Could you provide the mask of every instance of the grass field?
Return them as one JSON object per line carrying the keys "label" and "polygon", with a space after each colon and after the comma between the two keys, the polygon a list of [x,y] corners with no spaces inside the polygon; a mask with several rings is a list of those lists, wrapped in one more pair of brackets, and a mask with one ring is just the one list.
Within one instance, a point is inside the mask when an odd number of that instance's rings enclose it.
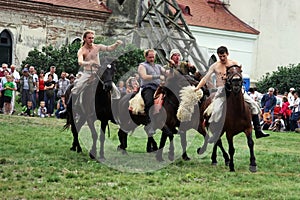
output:
{"label": "grass field", "polygon": [[[19,116],[8,116],[0,115],[0,199],[190,199],[289,199],[300,199],[300,134],[292,133],[271,133],[270,137],[258,140],[254,139],[258,171],[254,173],[249,172],[249,154],[246,139],[242,133],[234,139],[236,148],[235,161],[236,172],[230,172],[224,164],[221,154],[218,155],[219,164],[212,167],[209,154],[200,158],[196,153],[196,149],[202,144],[203,140],[198,134],[191,132],[188,137],[189,145],[188,153],[193,160],[187,162],[180,159],[180,153],[179,136],[175,136],[176,142],[176,155],[178,159],[173,162],[156,163],[153,154],[144,154],[146,141],[142,133],[135,133],[129,137],[128,146],[129,156],[124,156],[115,150],[118,144],[117,131],[117,126],[110,124],[110,137],[106,139],[105,147],[107,161],[100,163],[93,161],[88,157],[89,139],[89,133],[84,129],[81,134],[81,142],[83,149],[83,153],[77,153],[69,150],[72,142],[72,137],[70,131],[60,132],[65,121],[52,118],[31,118]],[[226,141],[224,137],[223,142],[227,149]],[[158,141],[160,133],[156,135]],[[163,155],[167,161],[167,154]]]}

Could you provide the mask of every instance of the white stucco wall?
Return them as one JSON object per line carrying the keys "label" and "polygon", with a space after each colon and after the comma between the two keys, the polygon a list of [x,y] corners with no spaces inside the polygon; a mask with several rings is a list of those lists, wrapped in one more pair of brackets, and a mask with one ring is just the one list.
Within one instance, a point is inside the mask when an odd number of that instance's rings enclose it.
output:
{"label": "white stucco wall", "polygon": [[236,61],[243,66],[243,73],[250,75],[255,61],[256,60],[255,55],[253,52],[255,49],[255,44],[257,37],[257,35],[241,33],[236,32],[219,30],[200,27],[190,27],[190,29],[196,39],[197,43],[202,49],[206,49],[208,51],[203,53],[208,55],[208,60],[213,53],[218,59],[218,57],[216,53],[216,49],[220,46],[226,46],[229,51],[229,58]]}
{"label": "white stucco wall", "polygon": [[230,0],[230,5],[228,8],[232,13],[251,26],[260,31],[260,33],[255,52],[256,60],[251,71],[251,77],[260,77],[267,72],[276,71],[278,66],[286,66],[290,64],[298,64],[300,61],[300,57],[298,51],[300,47],[300,37],[299,37],[300,28],[299,24],[300,20],[299,10],[300,10],[300,0],[254,0],[248,1]]}

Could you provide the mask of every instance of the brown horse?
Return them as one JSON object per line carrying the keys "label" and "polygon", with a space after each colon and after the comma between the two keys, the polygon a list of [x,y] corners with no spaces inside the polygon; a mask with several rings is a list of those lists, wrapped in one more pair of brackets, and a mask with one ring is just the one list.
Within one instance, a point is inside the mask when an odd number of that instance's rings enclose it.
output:
{"label": "brown horse", "polygon": [[[221,124],[221,128],[222,129],[218,130],[210,124],[211,130],[215,129],[212,134],[219,134],[215,132],[219,132],[220,138],[226,131],[226,137],[228,142],[230,159],[229,165],[230,171],[235,171],[234,166],[234,156],[235,150],[233,142],[233,137],[241,132],[244,132],[247,138],[247,141],[250,153],[250,165],[249,170],[252,172],[256,172],[256,162],[254,154],[254,143],[252,138],[252,134],[251,113],[250,108],[244,100],[242,89],[243,83],[241,66],[234,65],[227,68],[227,76],[225,85],[226,101],[224,105],[226,113],[223,126]],[[212,154],[212,161],[216,160],[216,148],[214,148]],[[221,140],[218,138],[217,143]]]}

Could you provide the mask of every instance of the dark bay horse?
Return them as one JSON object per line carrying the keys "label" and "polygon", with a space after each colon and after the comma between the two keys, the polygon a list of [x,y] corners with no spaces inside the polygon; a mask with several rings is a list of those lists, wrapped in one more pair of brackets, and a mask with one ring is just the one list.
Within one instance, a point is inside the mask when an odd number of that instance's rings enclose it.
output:
{"label": "dark bay horse", "polygon": [[[165,145],[167,139],[169,136],[170,144],[169,155],[169,159],[172,158],[174,151],[172,140],[173,139],[172,135],[176,133],[180,134],[180,138],[182,150],[182,159],[185,160],[190,160],[190,159],[186,151],[187,146],[186,133],[188,130],[193,129],[202,134],[204,138],[204,142],[202,147],[197,150],[198,154],[202,154],[206,150],[208,141],[208,136],[204,122],[204,118],[203,113],[206,108],[211,102],[210,93],[206,85],[202,88],[203,92],[203,96],[198,103],[199,104],[194,105],[194,112],[191,117],[191,120],[182,122],[180,122],[176,115],[179,107],[180,101],[179,94],[182,88],[191,85],[197,85],[202,76],[198,73],[193,79],[188,75],[183,75],[175,72],[173,76],[169,76],[163,89],[164,97],[164,102],[163,106],[167,113],[168,113],[167,118],[165,125],[162,130],[161,140],[160,141],[159,150],[156,155],[157,160],[163,160],[162,155],[163,149]],[[222,141],[220,141],[216,144],[221,148],[225,162],[229,162],[229,158],[222,144]]]}
{"label": "dark bay horse", "polygon": [[[96,73],[92,75],[93,79],[78,96],[77,99],[83,99],[80,101],[80,105],[75,105],[72,101],[72,97],[71,92],[72,86],[67,89],[66,94],[66,102],[69,102],[67,106],[67,121],[64,127],[65,130],[71,126],[71,130],[73,135],[73,141],[72,146],[70,149],[74,151],[81,152],[82,150],[78,138],[78,134],[83,125],[84,125],[86,121],[91,132],[93,143],[91,149],[89,153],[90,158],[96,159],[97,155],[97,151],[96,146],[98,135],[94,125],[94,123],[97,119],[101,121],[100,138],[100,161],[105,159],[104,155],[104,151],[105,131],[109,120],[114,121],[112,113],[111,102],[111,93],[114,75],[116,71],[116,67],[115,62],[112,58],[105,58],[103,64],[101,65]],[[71,98],[69,101],[68,98]],[[76,107],[76,109],[72,108]]]}
{"label": "dark bay horse", "polygon": [[[229,165],[230,171],[235,171],[234,166],[234,156],[235,150],[233,142],[233,137],[241,132],[244,132],[247,138],[247,143],[249,148],[250,154],[250,165],[249,170],[252,172],[256,172],[256,162],[254,154],[254,144],[252,136],[251,112],[248,105],[244,100],[242,88],[243,86],[242,71],[240,66],[234,65],[227,68],[227,76],[225,85],[226,101],[225,105],[226,107],[226,112],[224,124],[221,128],[221,132],[220,138],[226,131],[226,137],[228,142],[230,159]],[[212,154],[212,161],[216,160],[216,148],[214,148]],[[219,139],[217,143],[221,140]]]}

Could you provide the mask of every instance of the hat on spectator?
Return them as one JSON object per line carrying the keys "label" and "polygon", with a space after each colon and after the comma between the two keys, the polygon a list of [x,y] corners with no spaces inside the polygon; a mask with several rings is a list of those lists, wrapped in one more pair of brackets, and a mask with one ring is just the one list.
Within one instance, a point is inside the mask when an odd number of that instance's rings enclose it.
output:
{"label": "hat on spectator", "polygon": [[70,73],[69,78],[75,78],[75,77],[72,73],[71,75]]}
{"label": "hat on spectator", "polygon": [[172,49],[170,53],[170,60],[174,54],[179,54],[180,56],[180,61],[182,58],[182,56],[179,50],[177,49]]}
{"label": "hat on spectator", "polygon": [[295,91],[295,88],[290,88],[290,91]]}
{"label": "hat on spectator", "polygon": [[28,72],[28,68],[24,68],[22,72]]}

